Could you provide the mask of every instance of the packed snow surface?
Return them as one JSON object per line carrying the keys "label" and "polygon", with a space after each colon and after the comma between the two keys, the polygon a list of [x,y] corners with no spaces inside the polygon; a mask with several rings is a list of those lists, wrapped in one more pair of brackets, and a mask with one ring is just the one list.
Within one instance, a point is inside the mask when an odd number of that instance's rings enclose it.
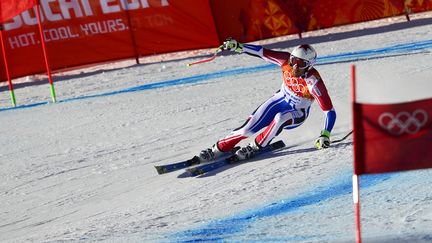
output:
{"label": "packed snow surface", "polygon": [[[58,103],[51,103],[48,83],[44,78],[15,83],[18,108],[10,108],[9,93],[5,84],[0,88],[0,135],[0,242],[91,242],[95,241],[124,242],[353,242],[355,238],[354,213],[352,199],[353,146],[351,137],[325,150],[313,150],[313,142],[324,126],[324,114],[315,102],[307,121],[299,128],[283,132],[278,138],[286,143],[287,147],[244,163],[227,166],[199,177],[185,177],[183,170],[159,176],[153,166],[188,159],[241,125],[251,112],[278,89],[282,80],[279,68],[253,56],[225,53],[211,62],[190,67],[185,65],[209,56],[186,57],[176,60],[135,65],[130,62],[121,62],[59,74],[54,77]],[[352,130],[351,91],[351,64],[357,67],[358,101],[370,103],[396,103],[432,97],[432,20],[427,18],[374,26],[359,26],[336,33],[320,32],[304,36],[303,40],[283,38],[260,42],[268,48],[289,51],[302,42],[313,44],[320,57],[316,66],[327,86],[337,113],[337,120],[331,139],[339,139]],[[432,242],[432,170],[361,176],[362,235],[365,242]],[[239,144],[245,145],[251,138]],[[432,147],[432,143],[422,145]]]}

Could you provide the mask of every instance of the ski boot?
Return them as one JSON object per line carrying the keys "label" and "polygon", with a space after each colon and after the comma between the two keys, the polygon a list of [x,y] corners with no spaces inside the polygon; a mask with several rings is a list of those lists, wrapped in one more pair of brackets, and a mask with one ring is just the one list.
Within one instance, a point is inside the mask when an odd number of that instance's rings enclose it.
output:
{"label": "ski boot", "polygon": [[211,148],[205,149],[200,152],[199,156],[198,156],[201,162],[210,162],[221,156],[224,152],[223,152],[218,149],[217,144],[214,144]]}
{"label": "ski boot", "polygon": [[254,157],[256,150],[257,152],[260,148],[260,146],[254,141],[250,143],[245,147],[243,147],[237,151],[236,151],[235,155],[236,155],[238,161],[249,159],[253,157]]}

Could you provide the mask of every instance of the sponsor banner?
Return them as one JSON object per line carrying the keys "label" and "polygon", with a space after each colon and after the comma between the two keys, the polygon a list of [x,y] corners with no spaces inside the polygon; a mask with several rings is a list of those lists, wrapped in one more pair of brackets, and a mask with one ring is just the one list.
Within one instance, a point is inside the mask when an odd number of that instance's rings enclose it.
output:
{"label": "sponsor banner", "polygon": [[[47,45],[48,57],[53,70],[57,70],[82,65],[146,55],[192,49],[217,46],[219,42],[208,2],[191,0],[81,0],[40,0],[40,7],[43,29],[43,37]],[[32,8],[4,23],[4,39],[11,76],[14,78],[32,74],[45,72],[41,42],[35,8]],[[0,80],[6,80],[4,70],[0,70]]]}
{"label": "sponsor banner", "polygon": [[[242,42],[246,42],[278,36],[299,33],[318,29],[416,12],[432,10],[432,0],[416,1],[390,0],[355,0],[351,1],[337,0],[301,0],[297,1],[279,0],[211,0],[207,1],[187,0],[39,0],[43,29],[42,34],[47,45],[48,57],[53,71],[88,64],[170,52],[219,46],[226,37],[233,37]],[[6,20],[3,31],[7,57],[12,78],[45,72],[39,29],[34,7],[10,19],[7,15],[13,15],[31,6],[32,1],[24,0],[1,0],[0,18]],[[4,69],[0,68],[0,81],[7,79]],[[0,58],[0,65],[4,66],[3,58]],[[8,9],[14,9],[10,13]]]}
{"label": "sponsor banner", "polygon": [[432,168],[432,99],[418,101],[405,103],[381,105],[369,104],[354,104],[355,154],[355,174],[381,173],[385,172],[400,171],[416,169]]}

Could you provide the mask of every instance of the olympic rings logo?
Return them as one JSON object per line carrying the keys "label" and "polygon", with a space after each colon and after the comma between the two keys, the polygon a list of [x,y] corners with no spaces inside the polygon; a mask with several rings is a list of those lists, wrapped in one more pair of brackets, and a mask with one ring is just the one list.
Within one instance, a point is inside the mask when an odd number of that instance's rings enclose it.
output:
{"label": "olympic rings logo", "polygon": [[289,87],[295,92],[301,92],[301,93],[305,92],[305,87],[303,84],[299,83],[297,78],[291,76],[291,75],[289,72],[285,71],[284,74],[285,84]]}
{"label": "olympic rings logo", "polygon": [[421,109],[417,109],[411,114],[408,112],[402,111],[404,112],[399,112],[396,116],[389,112],[386,112],[380,115],[378,119],[379,124],[382,128],[388,132],[393,135],[399,136],[403,134],[414,134],[420,131],[421,128],[426,124],[428,120],[428,116],[427,112]]}

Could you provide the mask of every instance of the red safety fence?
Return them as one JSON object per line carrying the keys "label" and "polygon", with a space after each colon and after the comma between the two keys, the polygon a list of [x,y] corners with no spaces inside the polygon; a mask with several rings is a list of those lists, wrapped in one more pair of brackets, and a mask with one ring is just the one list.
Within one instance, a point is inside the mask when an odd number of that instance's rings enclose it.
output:
{"label": "red safety fence", "polygon": [[278,36],[298,33],[337,26],[373,20],[382,18],[432,10],[432,0],[419,1],[401,0],[354,0],[350,1],[342,0],[300,0],[296,1],[286,0],[238,0],[234,1],[226,0],[211,0],[212,7],[219,36],[230,36],[241,41],[251,41]]}
{"label": "red safety fence", "polygon": [[[44,38],[46,42],[49,61],[53,70],[57,70],[82,65],[147,55],[216,46],[219,42],[210,7],[207,1],[185,0],[139,0],[130,1],[106,0],[90,1],[86,0],[78,1],[63,1],[41,0],[42,21]],[[12,78],[20,77],[31,74],[45,72],[44,62],[35,8],[31,8],[4,24],[4,36],[7,58]],[[6,80],[4,69],[0,67],[0,80]]]}
{"label": "red safety fence", "polygon": [[23,0],[19,1],[13,0],[3,0],[0,4],[0,23],[2,23],[14,17],[24,11],[34,6],[37,3],[33,0]]}
{"label": "red safety fence", "polygon": [[[415,1],[409,0],[301,0],[297,1],[285,0],[118,0],[67,0],[40,0],[43,34],[46,45],[50,66],[54,71],[89,64],[184,50],[214,47],[218,46],[228,35],[244,42],[284,35],[299,33],[319,29],[399,15],[432,10],[432,0]],[[11,78],[46,72],[41,45],[41,41],[35,9],[31,8],[4,23],[3,37],[5,45],[5,51]],[[1,19],[7,19],[11,6],[21,9],[26,9],[26,4],[34,1],[2,0],[0,4]],[[6,80],[3,58],[0,58],[0,80]]]}

